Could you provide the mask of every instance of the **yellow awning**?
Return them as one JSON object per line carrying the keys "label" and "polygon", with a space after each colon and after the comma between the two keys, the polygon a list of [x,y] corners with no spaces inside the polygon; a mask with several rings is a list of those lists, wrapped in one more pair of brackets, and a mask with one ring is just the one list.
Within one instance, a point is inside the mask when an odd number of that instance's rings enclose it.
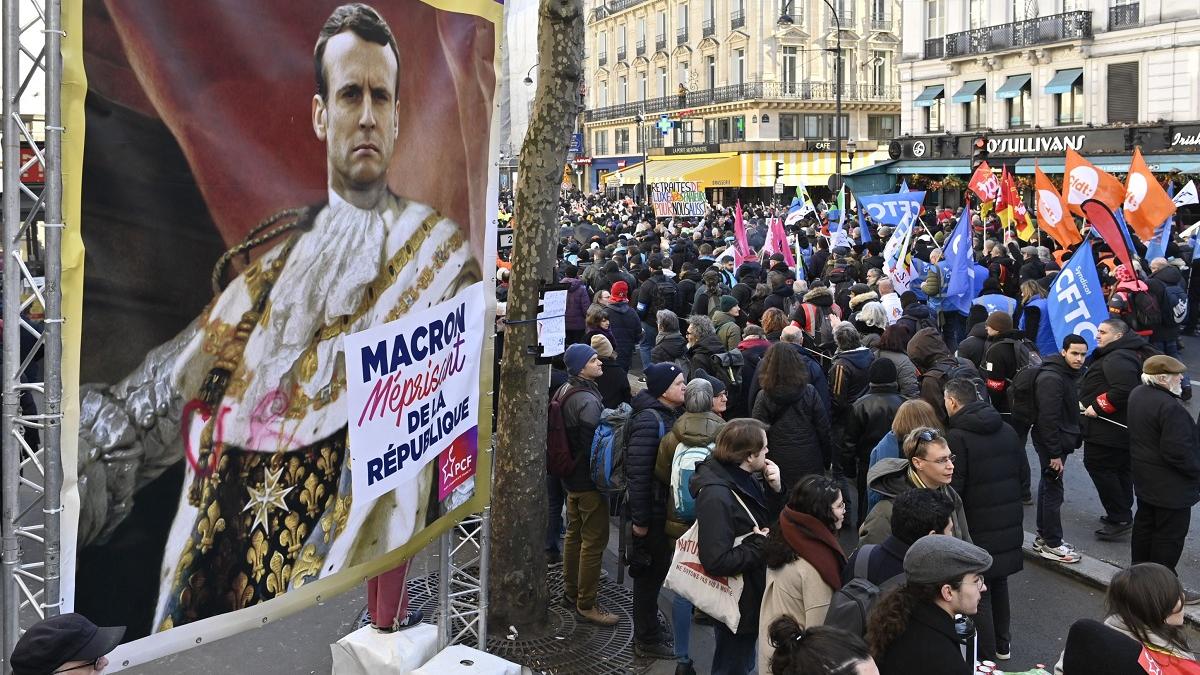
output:
{"label": "yellow awning", "polygon": [[[734,184],[743,187],[772,187],[775,181],[776,162],[784,162],[782,181],[785,185],[825,185],[831,175],[836,174],[836,154],[831,152],[806,152],[802,153],[749,153],[738,156],[738,182]],[[886,146],[870,153],[856,153],[852,163],[843,165],[843,174],[858,169],[867,167],[888,159]]]}
{"label": "yellow awning", "polygon": [[[729,181],[737,180],[736,170],[732,164],[727,164],[732,160],[736,160],[736,153],[723,153],[719,155],[708,155],[702,158],[691,157],[649,160],[646,167],[646,179],[648,183],[687,181],[701,182],[701,188],[714,187],[710,181],[723,179]],[[638,185],[642,179],[642,163],[621,168],[622,185]],[[718,167],[728,167],[722,172]],[[731,181],[725,185],[735,185]]]}

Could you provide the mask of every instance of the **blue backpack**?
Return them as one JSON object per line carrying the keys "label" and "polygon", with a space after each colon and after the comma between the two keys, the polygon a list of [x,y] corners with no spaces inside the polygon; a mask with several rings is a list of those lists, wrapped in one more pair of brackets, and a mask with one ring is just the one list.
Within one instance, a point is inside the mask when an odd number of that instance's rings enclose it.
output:
{"label": "blue backpack", "polygon": [[676,447],[672,460],[670,472],[670,490],[671,508],[677,521],[690,523],[695,521],[695,500],[689,489],[689,485],[697,465],[707,459],[716,445],[712,443],[705,446],[689,446],[681,442]]}
{"label": "blue backpack", "polygon": [[[629,439],[629,421],[633,414],[630,404],[623,403],[615,409],[604,409],[594,435],[590,451],[590,470],[591,478],[597,490],[606,495],[617,495],[623,493],[626,487],[625,464],[627,443]],[[665,433],[664,421],[657,411],[651,410],[658,422],[660,439]]]}

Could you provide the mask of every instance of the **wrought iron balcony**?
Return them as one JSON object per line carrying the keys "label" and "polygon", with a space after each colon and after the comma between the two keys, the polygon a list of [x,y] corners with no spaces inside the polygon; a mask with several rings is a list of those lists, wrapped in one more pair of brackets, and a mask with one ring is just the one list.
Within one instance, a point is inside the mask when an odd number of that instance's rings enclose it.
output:
{"label": "wrought iron balcony", "polygon": [[702,27],[702,37],[709,37],[715,34],[715,20],[711,18],[703,20]]}
{"label": "wrought iron balcony", "polygon": [[646,52],[646,47],[645,40],[637,40],[635,47],[635,52],[637,56],[644,56]]}
{"label": "wrought iron balcony", "polygon": [[870,21],[870,29],[873,31],[892,31],[894,27],[894,23],[891,17],[883,15],[872,15]]}
{"label": "wrought iron balcony", "polygon": [[649,0],[609,0],[594,10],[593,14],[596,21],[645,3]]}
{"label": "wrought iron balcony", "polygon": [[926,39],[924,43],[924,59],[939,59],[944,57],[945,53],[945,38],[934,38]]}
{"label": "wrought iron balcony", "polygon": [[855,21],[853,9],[851,6],[843,6],[839,15],[832,12],[827,12],[828,20],[828,28],[833,29],[837,29],[840,21],[840,27],[843,29],[852,29]]}
{"label": "wrought iron balcony", "polygon": [[656,36],[656,51],[660,52],[664,52],[666,50],[667,44],[666,36],[664,34],[660,34]]}
{"label": "wrought iron balcony", "polygon": [[683,45],[687,43],[689,38],[687,27],[683,28],[677,29],[677,45]]}
{"label": "wrought iron balcony", "polygon": [[1140,9],[1140,3],[1112,6],[1109,7],[1109,30],[1117,30],[1137,26],[1141,24]]}
{"label": "wrought iron balcony", "polygon": [[744,27],[746,22],[745,11],[740,9],[732,12],[730,21],[732,30]]}
{"label": "wrought iron balcony", "polygon": [[607,65],[608,60],[606,52],[602,52],[597,56],[598,62],[598,66],[602,67]]}
{"label": "wrought iron balcony", "polygon": [[790,14],[785,12],[777,18],[777,23],[781,25],[790,25],[801,26],[804,22],[804,16],[802,13],[796,14]]}
{"label": "wrought iron balcony", "polygon": [[[590,122],[633,116],[639,113],[647,115],[717,104],[751,100],[805,101],[834,102],[838,88],[830,82],[771,82],[755,81],[736,85],[730,85],[660,97],[640,102],[626,103],[586,111],[586,120]],[[841,88],[843,102],[899,102],[899,87],[873,84],[843,84]]]}
{"label": "wrought iron balcony", "polygon": [[626,47],[622,46],[617,48],[616,53],[616,62],[620,63],[625,61],[627,55],[626,51]]}
{"label": "wrought iron balcony", "polygon": [[1092,38],[1091,11],[1070,12],[951,34],[945,37],[944,57],[951,58],[1051,43],[1067,40]]}

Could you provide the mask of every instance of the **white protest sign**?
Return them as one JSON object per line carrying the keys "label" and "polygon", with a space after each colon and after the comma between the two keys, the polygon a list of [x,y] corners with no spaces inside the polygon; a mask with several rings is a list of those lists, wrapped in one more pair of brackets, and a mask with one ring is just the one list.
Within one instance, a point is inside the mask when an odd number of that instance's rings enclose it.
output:
{"label": "white protest sign", "polygon": [[354,497],[356,504],[369,502],[415,478],[422,468],[477,425],[479,397],[479,371],[486,320],[483,282],[479,282],[445,302],[345,337],[348,419]]}

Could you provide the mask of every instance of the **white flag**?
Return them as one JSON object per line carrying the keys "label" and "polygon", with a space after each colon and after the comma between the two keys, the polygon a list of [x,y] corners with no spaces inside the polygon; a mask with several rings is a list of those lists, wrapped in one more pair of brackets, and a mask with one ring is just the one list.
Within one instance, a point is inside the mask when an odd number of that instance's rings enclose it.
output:
{"label": "white flag", "polygon": [[1194,181],[1190,180],[1180,191],[1174,195],[1173,202],[1176,207],[1200,203],[1200,196],[1198,196],[1197,189]]}

